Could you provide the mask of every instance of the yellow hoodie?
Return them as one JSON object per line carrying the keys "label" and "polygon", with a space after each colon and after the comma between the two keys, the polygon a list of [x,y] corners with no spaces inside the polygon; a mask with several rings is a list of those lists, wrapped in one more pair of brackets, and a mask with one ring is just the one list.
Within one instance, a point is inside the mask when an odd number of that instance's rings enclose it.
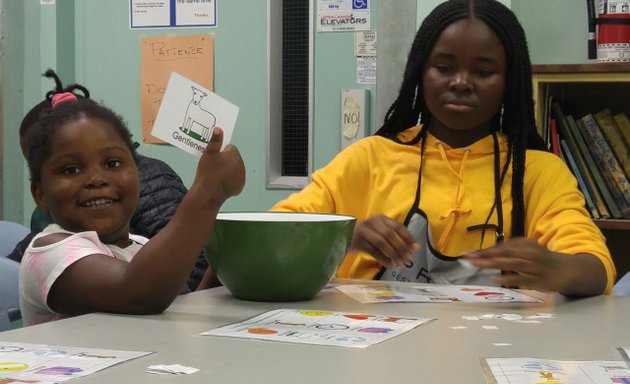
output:
{"label": "yellow hoodie", "polygon": [[[361,221],[379,214],[383,214],[403,223],[414,201],[417,187],[420,162],[420,144],[405,145],[380,136],[370,136],[355,143],[340,153],[328,164],[314,173],[310,184],[300,191],[277,203],[271,210],[349,214]],[[494,230],[488,230],[481,245],[481,230],[468,231],[467,227],[484,223],[494,201],[494,153],[492,136],[488,136],[465,148],[451,148],[428,133],[422,170],[420,209],[426,213],[433,238],[430,243],[443,255],[458,256],[466,252],[495,245]],[[605,266],[608,277],[607,293],[611,290],[615,279],[615,268],[601,232],[590,219],[584,207],[584,197],[578,189],[576,180],[562,160],[553,154],[528,149],[524,181],[525,217],[525,234],[551,250],[570,254],[589,253],[598,257]],[[337,273],[338,277],[373,279],[380,269],[380,265],[371,255],[360,253],[349,253]],[[501,188],[505,237],[509,238],[511,230],[512,197],[511,193],[512,173],[510,167]],[[421,127],[413,127],[399,134],[399,139],[405,143],[416,136]],[[507,137],[499,133],[501,164],[505,164],[507,153]],[[495,209],[489,223],[497,224]]]}

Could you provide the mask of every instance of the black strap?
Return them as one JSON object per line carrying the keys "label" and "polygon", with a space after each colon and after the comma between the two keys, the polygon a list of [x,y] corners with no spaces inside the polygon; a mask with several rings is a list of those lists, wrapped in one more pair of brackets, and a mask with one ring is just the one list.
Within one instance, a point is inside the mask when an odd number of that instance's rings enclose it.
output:
{"label": "black strap", "polygon": [[595,22],[600,25],[606,24],[607,25],[630,25],[630,18],[598,18]]}

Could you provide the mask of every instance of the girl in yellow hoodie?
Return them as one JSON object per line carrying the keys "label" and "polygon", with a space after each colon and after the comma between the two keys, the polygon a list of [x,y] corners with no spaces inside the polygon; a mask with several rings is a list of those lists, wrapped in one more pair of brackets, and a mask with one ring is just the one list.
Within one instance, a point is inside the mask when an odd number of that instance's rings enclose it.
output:
{"label": "girl in yellow hoodie", "polygon": [[449,0],[436,7],[422,23],[411,49],[399,95],[387,112],[384,123],[375,135],[358,141],[339,154],[326,166],[314,173],[310,184],[301,191],[276,204],[272,210],[341,213],[356,216],[358,220],[350,250],[338,272],[338,277],[460,284],[485,284],[523,287],[545,291],[558,291],[567,295],[584,296],[610,292],[615,278],[615,268],[601,232],[590,219],[575,179],[561,159],[547,151],[535,127],[532,97],[531,66],[524,32],[513,12],[495,0]]}

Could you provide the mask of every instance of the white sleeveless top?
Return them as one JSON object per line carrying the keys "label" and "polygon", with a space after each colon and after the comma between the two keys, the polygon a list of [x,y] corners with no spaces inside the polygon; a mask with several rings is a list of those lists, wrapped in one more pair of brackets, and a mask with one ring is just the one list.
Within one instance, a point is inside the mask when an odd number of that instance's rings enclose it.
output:
{"label": "white sleeveless top", "polygon": [[[96,254],[103,254],[129,262],[148,240],[144,237],[130,234],[132,244],[125,248],[120,248],[116,246],[102,243],[94,230],[76,233],[68,231],[56,224],[50,224],[40,233],[35,236],[26,250],[21,262],[19,283],[20,295],[20,308],[24,325],[33,325],[63,318],[67,316],[53,311],[47,304],[48,295],[52,286],[57,279],[70,265],[86,256]],[[72,235],[59,242],[41,247],[34,247],[33,243],[40,238],[54,233],[67,233]]]}

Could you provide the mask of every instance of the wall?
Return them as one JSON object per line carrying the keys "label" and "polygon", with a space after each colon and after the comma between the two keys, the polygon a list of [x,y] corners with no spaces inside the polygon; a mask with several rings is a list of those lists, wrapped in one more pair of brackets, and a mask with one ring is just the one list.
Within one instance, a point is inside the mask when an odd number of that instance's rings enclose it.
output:
{"label": "wall", "polygon": [[[17,146],[17,125],[29,107],[37,103],[52,84],[40,76],[49,66],[57,69],[66,84],[75,81],[88,87],[93,97],[123,115],[136,138],[141,138],[139,87],[139,49],[142,36],[173,34],[215,33],[215,92],[241,108],[232,141],[241,151],[247,170],[247,182],[243,194],[225,203],[223,210],[245,211],[264,210],[293,191],[289,190],[266,190],[265,185],[265,123],[266,119],[267,3],[263,1],[238,0],[218,1],[218,28],[158,30],[129,30],[128,1],[60,0],[54,6],[40,6],[39,0],[12,1],[9,18],[18,17],[10,45],[16,49],[7,77],[20,73],[7,84],[6,94],[24,93],[22,98],[11,102],[3,120],[6,128],[3,156],[6,170],[3,182],[5,207],[4,218],[27,223],[34,205],[30,196],[27,170]],[[313,168],[324,166],[339,150],[340,90],[344,88],[366,88],[370,90],[372,103],[375,99],[375,86],[356,84],[356,60],[353,52],[354,34],[349,32],[315,33],[313,142]],[[167,145],[140,144],[139,153],[165,160],[179,173],[186,185],[190,185],[194,177],[196,158]],[[369,126],[373,126],[375,107],[370,107]],[[374,11],[371,21],[375,27],[378,19]],[[376,10],[377,0],[372,0],[372,8]]]}
{"label": "wall", "polygon": [[[266,2],[261,0],[218,0],[218,27],[210,29],[130,30],[128,23],[128,1],[76,0],[57,0],[57,5],[42,6],[39,0],[5,1],[6,43],[7,50],[3,57],[3,180],[3,218],[27,223],[34,205],[30,196],[27,171],[18,146],[17,128],[22,117],[29,108],[39,101],[52,84],[40,76],[48,67],[56,68],[66,83],[74,81],[87,85],[95,97],[123,115],[137,138],[141,137],[139,109],[139,49],[141,37],[158,34],[184,34],[215,33],[215,92],[241,107],[232,142],[241,150],[247,169],[247,183],[242,195],[225,203],[224,210],[264,210],[289,194],[291,190],[269,190],[265,189],[266,53]],[[356,83],[352,32],[315,33],[313,140],[314,144],[313,165],[315,169],[324,165],[337,153],[339,146],[339,91],[344,88],[369,88],[371,100],[369,129],[372,133],[378,126],[375,86],[361,86]],[[573,0],[502,0],[514,10],[527,32],[533,63],[573,63],[586,62],[586,2]],[[141,153],[162,159],[172,165],[188,186],[192,182],[196,161],[193,157],[169,146],[141,144]],[[419,22],[441,0],[417,0],[416,16]],[[372,0],[372,27],[378,29],[378,0]],[[386,108],[392,102],[386,99],[379,108]],[[415,28],[409,28],[409,35],[415,34]]]}

